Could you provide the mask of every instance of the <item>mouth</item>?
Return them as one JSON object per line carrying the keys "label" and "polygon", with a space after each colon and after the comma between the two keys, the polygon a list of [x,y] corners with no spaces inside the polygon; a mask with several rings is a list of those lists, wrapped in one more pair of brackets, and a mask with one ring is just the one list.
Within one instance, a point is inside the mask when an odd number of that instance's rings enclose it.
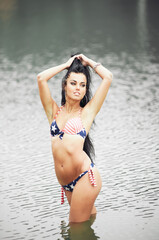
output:
{"label": "mouth", "polygon": [[75,97],[76,96],[80,96],[80,93],[78,92],[74,92]]}

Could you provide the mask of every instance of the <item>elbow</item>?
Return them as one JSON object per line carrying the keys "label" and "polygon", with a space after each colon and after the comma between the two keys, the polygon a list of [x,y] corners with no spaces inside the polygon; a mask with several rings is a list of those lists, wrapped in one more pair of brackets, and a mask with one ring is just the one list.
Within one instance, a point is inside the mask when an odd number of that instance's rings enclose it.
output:
{"label": "elbow", "polygon": [[111,84],[113,79],[113,75],[110,71],[108,75],[107,73],[107,75],[104,79],[110,83]]}
{"label": "elbow", "polygon": [[37,76],[37,80],[38,82],[42,82],[44,80],[41,75],[40,72]]}
{"label": "elbow", "polygon": [[110,71],[108,78],[110,82],[111,83],[113,79],[113,75]]}

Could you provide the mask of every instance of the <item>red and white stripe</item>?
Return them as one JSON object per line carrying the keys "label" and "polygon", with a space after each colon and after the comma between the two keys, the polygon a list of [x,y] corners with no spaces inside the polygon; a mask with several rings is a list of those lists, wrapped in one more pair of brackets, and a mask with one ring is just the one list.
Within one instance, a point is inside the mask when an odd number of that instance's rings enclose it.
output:
{"label": "red and white stripe", "polygon": [[63,132],[67,133],[68,134],[76,134],[80,132],[83,128],[81,120],[79,117],[75,117],[77,118],[73,118],[69,120],[68,121],[65,126],[63,130]]}
{"label": "red and white stripe", "polygon": [[[92,167],[90,167],[88,171],[88,175],[92,186],[96,187],[97,185],[95,180],[94,173]],[[61,187],[61,205],[64,204],[64,190],[62,186]]]}
{"label": "red and white stripe", "polygon": [[97,186],[96,183],[93,170],[91,166],[90,169],[89,168],[88,173],[91,184],[92,185],[95,187]]}
{"label": "red and white stripe", "polygon": [[64,204],[64,190],[62,186],[61,189],[61,204]]}
{"label": "red and white stripe", "polygon": [[56,119],[58,115],[64,106],[61,106],[57,112],[54,119]]}
{"label": "red and white stripe", "polygon": [[[82,122],[81,119],[81,108],[80,108],[78,117],[71,118],[71,119],[67,121],[63,130],[62,131],[68,134],[74,135],[75,134],[79,133],[83,128]],[[54,119],[56,119],[58,115],[61,111],[64,106],[64,105],[60,107],[56,114]]]}

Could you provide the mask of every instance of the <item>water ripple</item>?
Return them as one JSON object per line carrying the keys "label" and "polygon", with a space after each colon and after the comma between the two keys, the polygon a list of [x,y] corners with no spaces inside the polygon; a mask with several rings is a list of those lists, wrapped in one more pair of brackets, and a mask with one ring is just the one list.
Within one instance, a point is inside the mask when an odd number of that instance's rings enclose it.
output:
{"label": "water ripple", "polygon": [[[10,68],[5,68],[4,63],[1,72],[1,84],[0,95],[3,96],[0,108],[2,113],[0,116],[1,125],[0,154],[1,152],[0,173],[0,202],[1,212],[0,221],[1,225],[0,229],[3,234],[3,239],[34,239],[38,237],[49,239],[58,235],[57,228],[60,224],[61,219],[68,219],[69,207],[67,204],[60,206],[60,187],[55,176],[51,148],[49,132],[49,126],[40,102],[36,82],[31,82],[35,77],[37,70],[27,66],[30,71],[29,79],[25,80],[26,76],[23,66],[29,58],[25,58],[19,66],[15,64],[8,63]],[[158,142],[159,137],[158,118],[158,84],[152,73],[157,73],[157,66],[147,63],[142,71],[142,64],[136,63],[136,59],[131,59],[127,65],[125,71],[121,72],[121,68],[125,63],[121,62],[115,66],[113,70],[114,76],[114,81],[107,99],[102,108],[102,110],[97,117],[96,124],[92,133],[96,150],[96,164],[101,174],[103,185],[102,190],[98,198],[96,203],[98,211],[104,213],[110,211],[114,211],[118,212],[122,211],[132,212],[135,217],[145,219],[145,224],[148,219],[153,218],[159,206],[159,160],[158,155],[159,151]],[[94,76],[95,86],[97,83],[97,76]],[[18,81],[22,77],[25,81]],[[54,87],[58,88],[57,81]],[[12,81],[7,80],[12,76]],[[110,57],[110,65],[112,60]],[[20,78],[17,72],[20,73]]]}

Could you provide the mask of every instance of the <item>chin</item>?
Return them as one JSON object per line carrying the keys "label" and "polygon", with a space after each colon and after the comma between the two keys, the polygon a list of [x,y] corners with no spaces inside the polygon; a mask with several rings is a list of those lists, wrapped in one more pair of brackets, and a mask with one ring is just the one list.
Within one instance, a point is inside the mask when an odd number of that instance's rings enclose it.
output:
{"label": "chin", "polygon": [[72,100],[76,100],[81,101],[82,100],[81,96],[73,96]]}

